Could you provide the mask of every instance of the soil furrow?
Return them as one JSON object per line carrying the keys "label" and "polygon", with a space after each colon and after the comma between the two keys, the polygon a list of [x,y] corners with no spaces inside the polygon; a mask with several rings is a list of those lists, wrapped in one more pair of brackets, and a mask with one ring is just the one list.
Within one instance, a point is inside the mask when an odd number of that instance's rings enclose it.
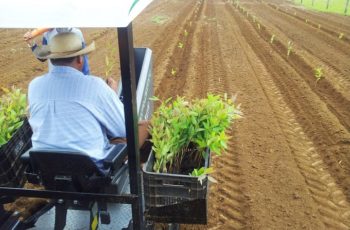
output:
{"label": "soil furrow", "polygon": [[[316,20],[314,22],[313,18],[307,17],[303,15],[298,14],[294,14],[288,10],[284,10],[275,5],[269,4],[267,5],[271,7],[271,8],[283,13],[291,17],[295,18],[308,25],[319,30],[317,32],[322,31],[329,34],[330,35],[335,38],[338,38],[337,41],[342,42],[350,43],[350,38],[347,37],[347,33],[348,35],[350,31],[347,30],[339,29],[339,27],[333,27],[324,23],[327,22],[324,20],[320,22]],[[343,35],[341,39],[339,37],[342,32]]]}
{"label": "soil furrow", "polygon": [[[288,116],[285,120],[280,119],[280,124],[286,136],[290,143],[290,147],[295,156],[295,160],[311,191],[317,191],[318,195],[322,194],[322,198],[320,199],[326,202],[322,202],[314,196],[314,200],[321,205],[328,202],[332,204],[332,206],[327,205],[323,205],[323,208],[331,215],[340,216],[350,210],[350,206],[349,203],[345,209],[338,204],[337,206],[335,200],[329,200],[330,194],[335,191],[327,188],[327,184],[332,183],[332,178],[327,178],[331,181],[324,182],[321,178],[325,173],[323,169],[325,165],[316,151],[311,152],[314,148],[311,142],[306,138],[304,133],[299,131],[298,124],[295,120],[293,124],[294,117],[292,116],[292,112],[287,105],[283,106],[282,96],[277,87],[273,85],[273,81],[269,79],[266,83],[270,84],[269,88],[273,90],[274,94],[270,97],[276,97],[278,101],[273,107],[275,108],[275,112],[280,114],[279,118]],[[337,220],[339,226],[350,226],[349,220],[341,218]],[[334,227],[328,220],[329,215],[324,219],[324,224],[328,226],[332,225]],[[341,200],[346,201],[345,194],[341,193]],[[252,37],[255,35],[250,34],[246,36]],[[253,43],[257,46],[259,44]],[[295,154],[297,153],[304,153],[302,154]],[[261,48],[264,46],[258,46]],[[318,192],[320,191],[325,193]]]}
{"label": "soil furrow", "polygon": [[[300,47],[321,59],[324,63],[337,69],[337,71],[343,74],[349,81],[348,75],[350,71],[347,61],[350,57],[350,55],[347,51],[350,45],[339,42],[338,38],[331,37],[324,33],[322,34],[325,36],[320,36],[319,33],[314,33],[318,29],[311,28],[305,23],[272,9],[264,4],[259,4],[259,7],[254,7],[251,13],[252,13],[262,20],[263,24],[267,25],[271,25],[271,29],[276,28],[286,35],[291,41]],[[338,52],[334,52],[336,48]],[[332,43],[332,46],[328,45]],[[276,35],[278,38],[278,33]]]}
{"label": "soil furrow", "polygon": [[296,8],[291,5],[292,6],[288,6],[288,11],[292,11],[294,13],[292,14],[300,15],[304,18],[310,18],[310,20],[315,21],[317,24],[326,25],[332,28],[334,28],[334,31],[341,30],[339,31],[345,32],[350,35],[350,22],[349,17],[346,17],[339,15],[330,14],[312,11],[305,10]]}
{"label": "soil furrow", "polygon": [[[261,40],[257,37],[255,29],[247,29],[243,30],[243,28],[247,28],[249,22],[241,20],[243,24],[239,24],[247,40],[263,62],[273,77],[275,83],[283,94],[282,95],[288,103],[288,107],[292,108],[295,111],[299,111],[296,117],[296,121],[305,129],[304,127],[308,127],[308,131],[304,131],[314,143],[313,144],[320,154],[326,165],[331,171],[331,173],[335,179],[344,190],[344,194],[348,196],[348,182],[344,180],[346,174],[349,169],[347,165],[345,170],[334,163],[337,162],[332,152],[321,146],[333,143],[334,141],[336,143],[343,139],[349,139],[349,134],[345,131],[342,136],[333,135],[329,136],[329,133],[338,133],[339,126],[324,127],[325,121],[322,122],[318,125],[315,123],[316,119],[322,119],[333,120],[320,115],[319,110],[322,106],[314,103],[319,100],[313,100],[312,104],[307,98],[312,97],[312,93],[305,97],[299,95],[302,90],[305,96],[307,87],[303,87],[296,78],[298,78],[298,74],[292,70],[289,70],[288,64],[283,67],[280,65],[275,65],[272,63],[283,63],[283,58],[279,58],[275,55],[272,55],[269,51],[268,43]],[[290,77],[288,78],[281,78],[281,76],[286,75],[287,72]],[[236,13],[232,14],[237,18],[241,18]],[[327,115],[327,110],[323,112]]]}
{"label": "soil furrow", "polygon": [[[159,85],[156,91],[156,95],[162,95],[161,91],[169,94],[168,96],[182,95],[183,93],[185,83],[186,83],[188,67],[188,61],[190,57],[191,51],[191,43],[194,39],[194,32],[197,25],[197,22],[203,8],[202,1],[198,1],[196,4],[192,5],[191,13],[187,16],[182,25],[176,32],[177,36],[171,35],[174,37],[172,47],[172,53],[168,62],[165,68],[162,80]],[[180,43],[182,43],[183,47],[179,47]],[[187,33],[187,36],[185,36],[185,29]]]}
{"label": "soil furrow", "polygon": [[[290,63],[293,67],[305,80],[308,84],[311,89],[317,94],[326,102],[329,109],[331,111],[338,117],[340,123],[350,132],[350,120],[347,118],[350,117],[350,100],[348,90],[340,92],[336,89],[334,87],[328,79],[322,79],[325,80],[321,82],[317,82],[312,78],[314,69],[306,61],[303,57],[295,53],[288,58],[285,54],[286,47],[278,40],[273,42],[274,47],[286,61]],[[256,29],[260,35],[266,42],[270,42],[271,35],[263,25],[260,25],[261,29]]]}

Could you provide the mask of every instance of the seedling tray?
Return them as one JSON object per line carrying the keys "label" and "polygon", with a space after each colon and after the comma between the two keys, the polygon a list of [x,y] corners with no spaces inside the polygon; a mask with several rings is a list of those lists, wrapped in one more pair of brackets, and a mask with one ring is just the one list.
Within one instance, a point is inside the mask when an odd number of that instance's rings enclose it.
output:
{"label": "seedling tray", "polygon": [[18,129],[10,140],[4,145],[0,146],[0,186],[11,187],[20,187],[24,185],[25,179],[24,173],[25,167],[20,160],[20,156],[31,147],[31,140],[32,132],[31,128],[27,119],[25,119],[22,126]]}
{"label": "seedling tray", "polygon": [[[158,222],[167,223],[201,224],[207,224],[207,206],[208,184],[208,178],[204,179],[201,184],[197,177],[179,174],[157,173],[153,172],[154,155],[152,151],[146,163],[143,167],[144,199],[145,197],[145,216],[147,220]],[[204,163],[205,167],[209,167],[210,163],[210,152],[208,149],[208,153]]]}

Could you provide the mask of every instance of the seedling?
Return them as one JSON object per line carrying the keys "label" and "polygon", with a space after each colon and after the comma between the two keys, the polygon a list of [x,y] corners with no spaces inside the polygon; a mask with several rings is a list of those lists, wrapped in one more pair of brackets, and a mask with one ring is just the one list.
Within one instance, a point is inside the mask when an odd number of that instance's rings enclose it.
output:
{"label": "seedling", "polygon": [[187,37],[188,36],[188,32],[185,28],[184,32],[184,36]]}
{"label": "seedling", "polygon": [[273,43],[275,36],[275,34],[272,34],[270,41],[271,45]]}
{"label": "seedling", "polygon": [[308,23],[308,19],[305,19],[305,22]]}
{"label": "seedling", "polygon": [[340,39],[342,39],[344,35],[344,33],[340,33],[338,37]]}
{"label": "seedling", "polygon": [[105,76],[106,78],[111,76],[111,73],[113,68],[115,64],[115,62],[113,58],[113,56],[116,52],[116,46],[114,46],[111,42],[107,44],[107,49],[109,52],[105,57]]}
{"label": "seedling", "polygon": [[292,45],[293,47],[293,43],[290,41],[288,41],[287,48],[287,56],[289,57],[290,54],[293,48]]}
{"label": "seedling", "polygon": [[321,27],[321,24],[318,24],[318,28],[320,31]]}
{"label": "seedling", "polygon": [[173,68],[172,67],[171,72],[172,76],[175,76],[177,71]]}
{"label": "seedling", "polygon": [[260,31],[261,28],[260,23],[257,23],[258,28]]}
{"label": "seedling", "polygon": [[198,177],[198,181],[200,182],[201,186],[203,181],[206,177],[207,176],[209,181],[215,183],[217,183],[217,181],[212,177],[208,175],[214,172],[213,168],[210,167],[208,168],[203,167],[199,169],[194,169],[192,173],[189,175],[192,176]]}
{"label": "seedling", "polygon": [[169,18],[168,16],[162,16],[158,15],[153,17],[152,17],[151,21],[154,23],[161,25],[165,23]]}
{"label": "seedling", "polygon": [[178,48],[183,48],[184,44],[181,42],[178,43]]}
{"label": "seedling", "polygon": [[318,67],[314,69],[314,75],[316,79],[316,84],[320,79],[324,78],[323,73],[323,69],[320,67]]}
{"label": "seedling", "polygon": [[256,21],[256,16],[252,16],[254,24]]}
{"label": "seedling", "polygon": [[[180,165],[184,156],[191,157],[195,162],[196,168],[200,167],[201,159],[206,156],[206,149],[208,148],[214,153],[219,156],[227,149],[229,137],[227,135],[227,129],[231,127],[234,120],[241,117],[239,106],[235,106],[234,101],[230,99],[216,95],[208,94],[206,98],[188,101],[181,97],[177,97],[176,100],[168,99],[165,101],[160,101],[161,105],[157,109],[152,116],[150,129],[150,133],[152,137],[151,142],[154,144],[152,148],[155,153],[155,163],[153,169],[156,172],[178,173],[180,170]],[[210,173],[210,169],[201,168],[194,171],[190,174],[200,176],[207,173]]]}

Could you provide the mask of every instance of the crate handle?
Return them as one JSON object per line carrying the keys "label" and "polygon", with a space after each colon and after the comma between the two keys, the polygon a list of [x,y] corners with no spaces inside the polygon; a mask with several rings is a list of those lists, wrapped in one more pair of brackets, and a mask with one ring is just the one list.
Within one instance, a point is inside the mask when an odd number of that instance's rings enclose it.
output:
{"label": "crate handle", "polygon": [[179,187],[184,187],[184,185],[179,185],[171,184],[163,183],[162,185],[169,187],[176,187],[174,188]]}

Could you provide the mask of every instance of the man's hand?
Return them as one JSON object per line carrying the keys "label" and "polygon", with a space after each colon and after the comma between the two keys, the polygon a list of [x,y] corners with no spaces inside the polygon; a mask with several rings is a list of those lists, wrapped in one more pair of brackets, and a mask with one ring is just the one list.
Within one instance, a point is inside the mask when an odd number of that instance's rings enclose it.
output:
{"label": "man's hand", "polygon": [[[138,122],[138,132],[139,148],[143,147],[142,146],[149,137],[150,137],[149,132],[150,121],[148,120],[142,120]],[[112,144],[124,143],[126,142],[126,138],[114,138],[110,140],[111,145]]]}
{"label": "man's hand", "polygon": [[23,39],[24,37],[24,41],[28,41],[27,42],[33,38],[32,36],[32,32],[30,31],[28,31],[28,32],[24,34]]}
{"label": "man's hand", "polygon": [[114,90],[112,91],[115,91],[116,93],[118,86],[117,80],[116,82],[113,78],[109,77],[106,79],[106,83]]}

